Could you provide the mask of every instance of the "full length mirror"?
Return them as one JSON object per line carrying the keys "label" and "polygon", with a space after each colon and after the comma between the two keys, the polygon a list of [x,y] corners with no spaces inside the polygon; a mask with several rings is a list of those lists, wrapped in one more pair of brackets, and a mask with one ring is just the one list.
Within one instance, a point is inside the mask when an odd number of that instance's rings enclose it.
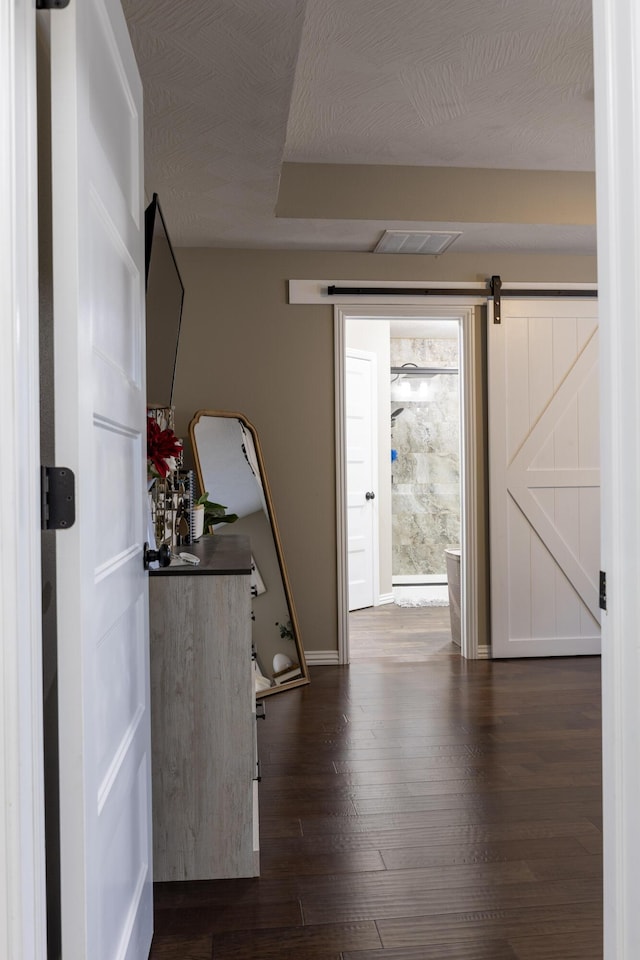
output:
{"label": "full length mirror", "polygon": [[228,412],[203,410],[196,413],[189,427],[197,474],[201,492],[208,493],[209,499],[226,507],[228,513],[236,514],[238,518],[233,524],[222,523],[215,526],[215,536],[231,533],[247,534],[250,538],[253,563],[252,582],[253,640],[257,658],[256,696],[264,696],[308,682],[308,673],[274,510],[258,437],[255,428],[242,414]]}

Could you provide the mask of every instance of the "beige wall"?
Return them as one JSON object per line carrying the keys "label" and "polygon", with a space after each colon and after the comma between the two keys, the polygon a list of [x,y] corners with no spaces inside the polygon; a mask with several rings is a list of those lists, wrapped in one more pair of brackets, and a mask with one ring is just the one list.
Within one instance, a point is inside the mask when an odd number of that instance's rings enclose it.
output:
{"label": "beige wall", "polygon": [[285,218],[320,219],[422,221],[448,224],[461,222],[534,224],[595,225],[595,175],[590,172],[384,165],[366,164],[289,163],[282,166],[276,215]]}
{"label": "beige wall", "polygon": [[186,438],[188,422],[195,411],[202,408],[234,410],[244,413],[259,432],[306,650],[337,649],[333,338],[333,313],[331,305],[287,305],[288,279],[474,281],[498,274],[508,281],[593,282],[596,278],[595,257],[585,257],[448,254],[440,258],[324,252],[262,251],[184,248],[175,251],[186,290],[174,395],[177,431]]}

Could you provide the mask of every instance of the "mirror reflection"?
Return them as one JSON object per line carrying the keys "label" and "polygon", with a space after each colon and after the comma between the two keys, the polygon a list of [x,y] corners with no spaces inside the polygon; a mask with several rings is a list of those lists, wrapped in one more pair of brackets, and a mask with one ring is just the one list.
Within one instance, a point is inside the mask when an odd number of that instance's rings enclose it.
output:
{"label": "mirror reflection", "polygon": [[207,493],[209,500],[225,506],[227,514],[238,514],[236,522],[215,524],[213,528],[215,536],[231,533],[244,534],[250,537],[253,564],[251,580],[253,621],[253,639],[256,656],[256,696],[263,696],[308,682],[308,675],[292,596],[258,437],[253,425],[241,414],[222,411],[198,411],[191,422],[189,430],[201,493]]}

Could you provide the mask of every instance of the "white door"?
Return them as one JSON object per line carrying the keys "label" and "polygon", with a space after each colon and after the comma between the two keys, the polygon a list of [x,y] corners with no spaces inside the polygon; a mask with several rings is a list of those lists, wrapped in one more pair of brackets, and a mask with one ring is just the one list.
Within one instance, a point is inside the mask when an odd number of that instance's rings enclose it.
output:
{"label": "white door", "polygon": [[509,657],[592,654],[600,651],[600,624],[598,588],[600,553],[599,488],[599,425],[597,304],[592,301],[504,301],[501,324],[489,323],[489,389],[491,628],[492,656]]}
{"label": "white door", "polygon": [[364,351],[348,350],[346,356],[345,381],[347,495],[349,594],[349,611],[373,606],[375,597],[375,527],[377,515],[376,486],[374,481],[375,447],[375,411],[376,357]]}
{"label": "white door", "polygon": [[58,609],[62,954],[66,960],[137,960],[148,957],[152,931],[148,613],[148,582],[141,557],[145,526],[144,227],[142,181],[142,89],[119,0],[72,0],[70,6],[51,15],[52,129],[56,461],[76,472],[77,520],[73,528],[57,534],[57,605]]}

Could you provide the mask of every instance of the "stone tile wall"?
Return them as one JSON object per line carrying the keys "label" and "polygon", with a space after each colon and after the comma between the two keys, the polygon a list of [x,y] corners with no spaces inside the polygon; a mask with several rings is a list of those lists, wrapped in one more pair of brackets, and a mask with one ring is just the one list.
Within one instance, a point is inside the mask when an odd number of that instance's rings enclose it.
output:
{"label": "stone tile wall", "polygon": [[[392,499],[393,577],[446,574],[445,548],[460,545],[460,416],[458,375],[443,374],[421,380],[411,379],[411,385],[426,384],[427,396],[420,396],[415,387],[409,395],[397,382],[392,384],[391,412],[403,406],[403,412],[392,421],[391,446],[397,456],[392,462]],[[398,366],[410,361],[421,366],[458,367],[458,344],[456,340],[436,340],[391,338],[391,366]]]}

